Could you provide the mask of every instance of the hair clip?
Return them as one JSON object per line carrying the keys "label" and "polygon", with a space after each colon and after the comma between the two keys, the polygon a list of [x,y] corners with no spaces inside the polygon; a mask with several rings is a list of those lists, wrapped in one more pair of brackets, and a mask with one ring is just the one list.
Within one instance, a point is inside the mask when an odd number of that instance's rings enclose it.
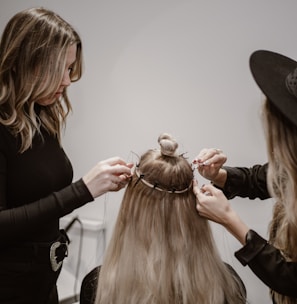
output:
{"label": "hair clip", "polygon": [[177,189],[173,187],[173,188],[169,190],[167,189],[160,188],[158,185],[158,183],[155,183],[154,185],[144,179],[144,177],[145,175],[140,173],[138,168],[136,168],[135,172],[138,177],[138,178],[134,186],[136,186],[140,180],[143,183],[147,186],[151,188],[162,192],[172,193],[178,194],[183,193],[191,189],[192,185],[192,180],[189,186],[181,190],[175,190]]}
{"label": "hair clip", "polygon": [[[140,174],[138,175],[137,173],[138,178],[134,185],[134,187],[138,184],[140,180],[144,178],[144,174]],[[136,169],[135,172],[137,171],[138,173],[138,169]],[[135,167],[138,168],[138,166]]]}
{"label": "hair clip", "polygon": [[189,158],[184,155],[188,153],[189,152],[184,152],[180,154],[179,157],[184,157],[182,158],[187,159]]}

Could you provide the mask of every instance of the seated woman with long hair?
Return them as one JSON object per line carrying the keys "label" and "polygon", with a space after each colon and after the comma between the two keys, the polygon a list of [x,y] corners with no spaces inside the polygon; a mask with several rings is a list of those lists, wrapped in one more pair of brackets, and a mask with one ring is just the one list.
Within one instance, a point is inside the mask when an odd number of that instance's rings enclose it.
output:
{"label": "seated woman with long hair", "polygon": [[81,289],[80,304],[100,303],[125,304],[192,304],[196,303],[207,304],[235,304],[246,303],[246,293],[245,288],[240,278],[231,266],[223,262],[216,247],[208,220],[199,216],[196,207],[196,198],[192,190],[193,172],[191,166],[184,156],[177,153],[178,143],[169,135],[164,133],[159,138],[160,149],[151,149],[142,155],[137,165],[125,192],[112,237],[107,249],[103,265],[94,269],[84,278]]}

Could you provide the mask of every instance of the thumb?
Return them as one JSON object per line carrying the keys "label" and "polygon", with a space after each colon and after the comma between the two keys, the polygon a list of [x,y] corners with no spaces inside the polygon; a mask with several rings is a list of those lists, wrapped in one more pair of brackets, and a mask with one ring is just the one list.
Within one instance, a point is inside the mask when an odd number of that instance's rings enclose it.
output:
{"label": "thumb", "polygon": [[193,191],[196,196],[198,194],[200,190],[198,185],[198,181],[195,179],[193,179]]}

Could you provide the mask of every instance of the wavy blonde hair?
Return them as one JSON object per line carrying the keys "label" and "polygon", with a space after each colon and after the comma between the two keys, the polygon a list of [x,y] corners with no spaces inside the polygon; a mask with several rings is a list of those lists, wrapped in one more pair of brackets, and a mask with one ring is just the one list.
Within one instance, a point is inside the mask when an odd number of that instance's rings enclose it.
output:
{"label": "wavy blonde hair", "polygon": [[243,292],[238,281],[228,269],[219,256],[208,221],[200,216],[196,210],[196,198],[192,190],[193,171],[187,160],[181,155],[176,154],[177,143],[169,134],[162,134],[159,139],[161,150],[148,150],[140,159],[137,169],[141,174],[134,174],[125,192],[112,237],[110,241],[100,273],[96,302],[102,304],[108,303],[119,304],[162,304],[166,303],[175,304],[191,304],[195,303],[212,304],[230,303],[234,304],[245,303]]}
{"label": "wavy blonde hair", "polygon": [[[276,248],[280,249],[284,257],[289,261],[297,262],[297,170],[297,127],[290,122],[275,107],[269,100],[265,100],[263,108],[263,114],[264,128],[267,140],[267,146],[269,165],[267,182],[272,195],[276,200],[272,220],[270,224],[270,241]],[[277,303],[288,304],[297,303],[297,300],[284,296],[272,291],[272,295]]]}
{"label": "wavy blonde hair", "polygon": [[33,109],[36,101],[52,96],[57,90],[61,82],[65,68],[67,49],[73,44],[77,44],[77,57],[70,76],[72,82],[80,80],[82,72],[82,46],[80,37],[72,26],[55,13],[43,8],[32,8],[20,12],[13,16],[4,29],[0,45],[0,123],[8,127],[14,136],[20,136],[20,151],[23,152],[31,146],[33,137],[36,132],[40,132],[41,125],[51,134],[61,140],[61,128],[65,123],[66,117],[71,110],[71,105],[65,89],[60,100],[49,106],[42,107],[38,117]]}

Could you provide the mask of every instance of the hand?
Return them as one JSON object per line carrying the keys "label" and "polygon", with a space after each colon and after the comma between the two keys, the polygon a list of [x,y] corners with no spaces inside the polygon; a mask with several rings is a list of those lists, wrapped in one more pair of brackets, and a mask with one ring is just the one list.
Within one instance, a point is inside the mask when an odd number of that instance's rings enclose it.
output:
{"label": "hand", "polygon": [[127,183],[132,175],[131,170],[134,164],[128,164],[118,157],[113,157],[100,162],[87,173],[83,178],[83,180],[88,188],[94,199],[95,198],[109,191],[118,191],[124,187],[125,187]]}
{"label": "hand", "polygon": [[198,182],[194,179],[193,188],[194,194],[196,195],[197,201],[196,209],[197,209],[200,215],[220,224],[224,225],[228,224],[228,216],[232,210],[229,202],[222,191],[209,184],[210,185],[205,185],[200,188],[198,186]]}
{"label": "hand", "polygon": [[209,184],[202,186],[199,190],[198,183],[195,179],[193,185],[193,191],[196,196],[197,200],[196,209],[200,215],[222,225],[235,237],[244,245],[246,241],[246,235],[249,230],[249,228],[240,218],[237,214],[231,207],[229,202],[225,196],[222,191]]}
{"label": "hand", "polygon": [[227,177],[227,173],[226,170],[222,169],[223,164],[226,162],[227,158],[225,154],[223,154],[222,150],[218,149],[210,148],[212,149],[205,149],[201,150],[197,157],[193,160],[193,164],[197,164],[197,169],[200,175],[216,184],[219,187],[223,188]]}

